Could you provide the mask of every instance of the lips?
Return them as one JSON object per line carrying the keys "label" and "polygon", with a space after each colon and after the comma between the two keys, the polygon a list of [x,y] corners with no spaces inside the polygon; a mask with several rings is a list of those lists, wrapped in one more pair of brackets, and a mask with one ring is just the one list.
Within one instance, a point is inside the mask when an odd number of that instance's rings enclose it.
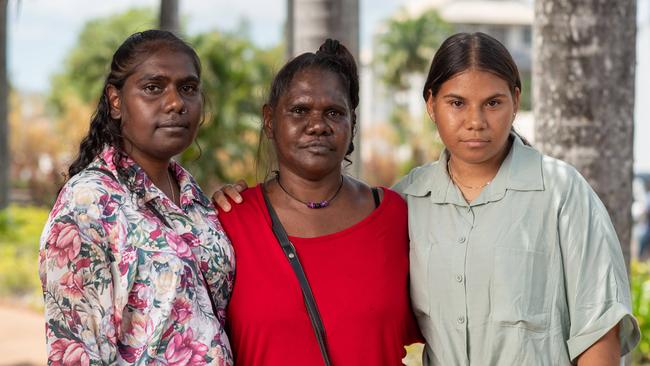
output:
{"label": "lips", "polygon": [[171,120],[173,121],[168,121],[157,124],[157,128],[172,129],[180,129],[184,128],[185,129],[189,129],[190,125],[189,123],[181,121],[177,121]]}
{"label": "lips", "polygon": [[300,148],[316,153],[324,153],[333,150],[330,145],[324,142],[324,141],[317,140],[315,141],[311,141],[300,145]]}
{"label": "lips", "polygon": [[461,140],[461,142],[471,148],[477,148],[486,146],[490,141],[487,139],[476,138],[473,138],[469,139],[465,139]]}

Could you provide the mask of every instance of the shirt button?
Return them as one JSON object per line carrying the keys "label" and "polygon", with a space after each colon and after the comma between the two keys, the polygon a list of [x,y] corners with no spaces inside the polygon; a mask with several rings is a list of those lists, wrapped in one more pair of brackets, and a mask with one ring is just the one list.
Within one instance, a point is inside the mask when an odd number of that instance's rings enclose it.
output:
{"label": "shirt button", "polygon": [[460,316],[457,318],[457,322],[460,324],[464,324],[465,320],[466,319],[462,316]]}
{"label": "shirt button", "polygon": [[466,239],[466,237],[462,236],[460,238],[459,236],[458,242],[462,244],[463,243],[465,243]]}
{"label": "shirt button", "polygon": [[455,278],[456,280],[456,281],[460,283],[463,282],[463,276],[459,274],[458,275],[457,274]]}

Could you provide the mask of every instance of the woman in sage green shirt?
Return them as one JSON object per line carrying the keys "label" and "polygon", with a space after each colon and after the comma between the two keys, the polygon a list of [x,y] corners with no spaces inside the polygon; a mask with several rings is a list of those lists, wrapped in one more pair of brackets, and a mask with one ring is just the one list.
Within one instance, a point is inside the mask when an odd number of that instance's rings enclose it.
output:
{"label": "woman in sage green shirt", "polygon": [[[569,164],[538,153],[511,130],[519,104],[521,84],[517,68],[508,51],[495,39],[482,33],[466,34],[452,35],[441,45],[433,59],[424,91],[427,109],[446,147],[438,161],[413,170],[393,188],[407,199],[409,214],[411,299],[419,325],[426,341],[424,365],[556,366],[567,365],[619,365],[621,355],[633,349],[640,337],[637,323],[631,313],[628,278],[618,240],[605,208],[583,177]],[[242,183],[218,191],[213,198],[226,210],[231,208],[223,193],[240,203],[238,191],[245,187]]]}
{"label": "woman in sage green shirt", "polygon": [[511,130],[519,104],[521,84],[516,65],[503,45],[489,35],[460,33],[452,36],[441,45],[433,59],[423,93],[429,115],[434,122],[446,147],[439,161],[414,169],[394,187],[406,197],[409,212],[411,299],[426,343],[424,365],[619,365],[621,355],[627,353],[639,342],[639,330],[631,311],[628,279],[618,240],[605,208],[583,177],[569,164],[538,153]]}

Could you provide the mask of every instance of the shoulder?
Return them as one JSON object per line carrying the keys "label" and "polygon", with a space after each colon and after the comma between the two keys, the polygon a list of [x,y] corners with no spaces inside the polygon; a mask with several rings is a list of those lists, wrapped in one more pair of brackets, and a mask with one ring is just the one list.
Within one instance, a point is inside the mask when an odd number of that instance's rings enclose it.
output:
{"label": "shoulder", "polygon": [[57,204],[61,204],[65,205],[69,208],[82,207],[93,205],[103,206],[116,199],[117,197],[125,194],[125,189],[115,178],[97,170],[85,169],[69,179],[62,188],[57,199]]}
{"label": "shoulder", "polygon": [[249,188],[240,193],[243,200],[239,204],[231,202],[231,210],[228,212],[223,211],[221,208],[217,207],[219,220],[227,231],[232,230],[235,226],[253,222],[258,218],[263,218],[263,213],[264,203],[262,193],[262,185],[261,183],[254,187]]}
{"label": "shoulder", "polygon": [[594,191],[584,177],[579,173],[577,169],[570,164],[566,162],[546,155],[542,155],[542,171],[545,187],[555,193],[565,196],[573,192],[579,192],[586,193]]}
{"label": "shoulder", "polygon": [[581,174],[577,169],[570,164],[561,160],[544,155],[542,159],[542,167],[545,189],[549,192],[551,200],[556,203],[563,214],[567,214],[579,208],[580,212],[589,212],[590,216],[597,216],[608,217],[608,212],[604,205],[594,190],[589,183]]}
{"label": "shoulder", "polygon": [[435,171],[440,163],[439,160],[424,165],[413,168],[410,172],[391,187],[391,189],[401,195],[404,195],[406,190],[412,185],[416,185],[417,191],[430,189],[433,181],[433,176]]}
{"label": "shoulder", "polygon": [[62,188],[50,213],[47,230],[58,223],[64,223],[72,225],[82,231],[91,228],[98,227],[107,222],[116,222],[115,217],[125,195],[125,189],[113,178],[100,171],[85,169],[69,179]]}
{"label": "shoulder", "polygon": [[542,170],[544,174],[545,181],[554,182],[570,183],[578,179],[579,181],[582,177],[575,167],[566,162],[559,159],[542,154]]}
{"label": "shoulder", "polygon": [[402,206],[406,209],[406,202],[402,196],[397,192],[394,190],[390,188],[384,187],[379,187],[378,186],[379,190],[383,191],[384,196],[384,200],[392,205]]}

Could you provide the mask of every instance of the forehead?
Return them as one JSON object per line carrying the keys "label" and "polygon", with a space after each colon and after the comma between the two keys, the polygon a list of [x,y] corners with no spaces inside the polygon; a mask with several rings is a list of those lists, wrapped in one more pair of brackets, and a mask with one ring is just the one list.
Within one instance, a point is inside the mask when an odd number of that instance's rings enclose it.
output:
{"label": "forehead", "polygon": [[342,98],[347,99],[347,90],[340,75],[331,71],[313,67],[297,71],[294,75],[288,87],[282,97],[293,98],[304,96],[312,96],[316,95],[323,96],[328,96],[334,98]]}
{"label": "forehead", "polygon": [[469,69],[453,76],[442,84],[438,94],[442,96],[449,93],[462,95],[466,94],[475,95],[492,95],[496,93],[509,93],[510,89],[507,81],[493,73],[477,69]]}
{"label": "forehead", "polygon": [[135,67],[131,75],[136,76],[152,75],[182,78],[193,77],[198,77],[198,71],[194,63],[194,59],[184,51],[165,48],[157,51],[145,53],[141,56],[142,60]]}

